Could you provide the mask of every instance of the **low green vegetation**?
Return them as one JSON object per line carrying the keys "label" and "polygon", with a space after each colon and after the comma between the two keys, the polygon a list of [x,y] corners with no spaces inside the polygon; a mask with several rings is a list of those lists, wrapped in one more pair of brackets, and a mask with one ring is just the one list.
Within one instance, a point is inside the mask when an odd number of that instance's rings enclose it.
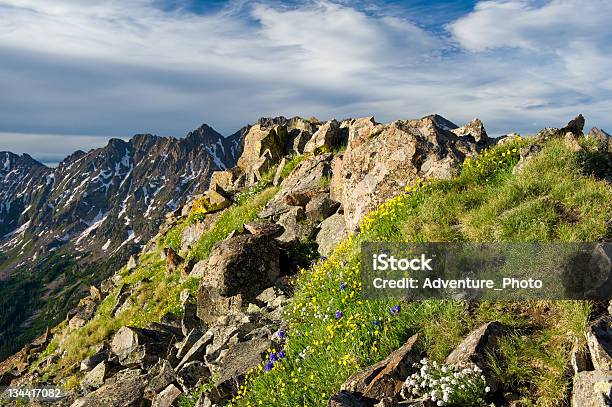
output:
{"label": "low green vegetation", "polygon": [[[59,340],[52,343],[43,356],[58,349],[64,353],[60,365],[52,365],[43,372],[44,375],[64,378],[64,387],[71,388],[80,382],[80,373],[74,373],[73,367],[85,358],[94,353],[97,345],[110,338],[122,326],[143,327],[152,322],[158,321],[168,313],[179,315],[181,311],[180,294],[185,288],[195,295],[200,281],[196,278],[181,279],[179,271],[169,272],[161,255],[162,247],[158,250],[141,255],[136,268],[131,271],[124,267],[119,273],[121,280],[119,284],[98,306],[94,317],[83,327],[70,332],[66,324],[56,329],[60,333]],[[203,233],[191,252],[186,254],[188,258],[205,259],[214,245],[233,231],[241,231],[244,223],[253,220],[261,209],[276,192],[277,188],[268,187],[256,195],[240,204],[231,207],[222,212],[207,231]],[[181,236],[188,223],[187,219],[181,219],[161,240],[161,247],[168,246],[179,252]],[[123,286],[131,292],[120,312],[113,312]]]}
{"label": "low green vegetation", "polygon": [[244,223],[251,221],[257,217],[257,213],[261,211],[265,205],[274,195],[279,189],[275,187],[270,187],[260,192],[252,198],[241,204],[229,208],[222,212],[210,229],[203,234],[193,248],[187,257],[202,260],[207,258],[213,246],[234,231],[242,232]]}
{"label": "low green vegetation", "polygon": [[347,238],[328,259],[322,259],[309,269],[301,271],[297,278],[294,298],[286,313],[287,339],[284,348],[271,350],[277,357],[281,351],[283,357],[275,363],[267,361],[248,374],[246,382],[232,402],[234,406],[325,406],[329,398],[351,374],[385,357],[416,332],[420,334],[419,346],[431,360],[441,362],[469,331],[485,322],[497,320],[508,325],[510,331],[496,353],[488,356],[503,390],[515,392],[523,405],[563,406],[569,384],[565,371],[574,340],[581,340],[590,310],[590,303],[575,301],[482,302],[474,303],[435,300],[407,303],[388,300],[366,301],[361,298],[361,284],[359,272],[359,250],[361,242],[372,241],[427,242],[432,241],[475,242],[536,241],[597,241],[611,237],[605,222],[612,217],[612,187],[585,171],[585,164],[599,154],[585,143],[585,152],[574,153],[560,141],[552,141],[515,176],[511,171],[519,159],[519,150],[529,142],[521,141],[488,150],[475,159],[466,162],[460,175],[452,180],[419,181],[366,217],[361,224],[360,233]]}

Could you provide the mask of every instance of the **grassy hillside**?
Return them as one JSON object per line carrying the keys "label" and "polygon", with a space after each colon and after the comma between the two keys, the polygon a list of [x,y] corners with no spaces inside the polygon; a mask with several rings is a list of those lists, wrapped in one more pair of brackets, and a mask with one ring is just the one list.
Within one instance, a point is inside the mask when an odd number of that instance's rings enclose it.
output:
{"label": "grassy hillside", "polygon": [[301,271],[296,282],[295,296],[286,316],[288,327],[283,357],[270,368],[264,363],[252,372],[232,404],[236,406],[325,406],[329,398],[351,374],[385,357],[416,332],[423,333],[420,345],[431,360],[442,361],[470,330],[483,322],[498,320],[511,327],[511,333],[504,338],[496,355],[490,355],[490,363],[505,390],[514,393],[526,405],[553,406],[563,404],[569,383],[565,374],[571,345],[576,339],[581,342],[592,304],[577,301],[483,302],[475,304],[451,301],[428,301],[409,303],[389,301],[364,301],[361,297],[359,269],[359,246],[364,241],[403,241],[410,242],[453,241],[501,242],[508,241],[595,241],[612,237],[607,223],[612,217],[612,187],[584,171],[598,161],[598,152],[587,140],[581,140],[584,151],[577,153],[570,150],[560,141],[552,141],[515,176],[511,171],[519,159],[519,150],[527,141],[496,147],[465,163],[461,175],[453,180],[421,182],[385,204],[361,222],[360,232],[346,239],[329,259],[322,259],[310,269]]}
{"label": "grassy hillside", "polygon": [[[152,322],[158,322],[166,313],[181,313],[180,292],[187,288],[195,295],[200,281],[194,277],[181,282],[179,271],[167,273],[165,262],[162,258],[160,249],[140,257],[138,267],[130,271],[124,267],[120,272],[121,282],[99,305],[93,318],[83,327],[70,332],[65,323],[55,328],[59,335],[39,358],[39,362],[59,348],[63,356],[58,362],[44,369],[43,378],[54,378],[61,381],[68,390],[77,386],[83,373],[77,372],[80,361],[94,353],[97,345],[113,336],[122,325],[143,327]],[[210,229],[203,234],[191,252],[184,254],[188,257],[205,258],[215,243],[221,240],[234,230],[241,231],[244,223],[254,219],[256,215],[276,192],[276,187],[264,188],[238,205],[230,207],[220,215]],[[167,245],[178,249],[181,233],[191,220],[185,219],[167,233],[163,238],[162,246]],[[112,311],[122,286],[127,284],[131,285],[132,293],[127,301],[130,305],[125,307],[118,315],[113,315]],[[36,367],[39,363],[34,363],[32,367]]]}

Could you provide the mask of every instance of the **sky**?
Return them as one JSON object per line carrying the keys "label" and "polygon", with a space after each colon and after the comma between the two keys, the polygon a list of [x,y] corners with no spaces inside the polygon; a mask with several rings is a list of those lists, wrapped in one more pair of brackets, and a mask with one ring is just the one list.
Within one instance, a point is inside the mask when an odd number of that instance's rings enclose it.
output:
{"label": "sky", "polygon": [[206,122],[226,136],[262,116],[315,116],[320,119],[374,116],[380,123],[438,113],[459,125],[479,116],[490,134],[532,133],[545,126],[561,126],[580,112],[587,117],[587,125],[612,130],[612,2],[607,0],[374,1],[301,1],[100,0],[93,2],[70,0],[0,0],[0,149],[29,154],[46,163],[57,162],[74,150],[103,146],[110,137],[128,138],[137,132],[179,137]]}

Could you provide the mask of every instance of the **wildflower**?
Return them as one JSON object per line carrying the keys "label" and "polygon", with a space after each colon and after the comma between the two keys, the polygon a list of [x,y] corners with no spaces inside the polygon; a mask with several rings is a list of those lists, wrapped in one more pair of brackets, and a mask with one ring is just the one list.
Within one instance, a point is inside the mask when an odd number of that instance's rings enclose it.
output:
{"label": "wildflower", "polygon": [[490,387],[488,386],[486,387],[485,388],[485,393],[491,392],[490,391]]}
{"label": "wildflower", "polygon": [[281,359],[285,358],[286,356],[286,355],[285,351],[282,351],[278,352],[278,358]]}
{"label": "wildflower", "polygon": [[381,322],[377,320],[373,320],[372,323],[374,325],[378,327],[382,326],[381,325]]}
{"label": "wildflower", "polygon": [[284,330],[280,329],[274,335],[280,339],[285,339],[286,337],[286,332]]}
{"label": "wildflower", "polygon": [[273,363],[278,361],[279,359],[277,354],[275,353],[271,353],[269,357],[269,361]]}
{"label": "wildflower", "polygon": [[340,282],[340,290],[343,291],[346,289],[347,285],[346,283],[342,282]]}
{"label": "wildflower", "polygon": [[341,268],[345,268],[346,264],[347,266],[348,261],[345,259],[344,259],[341,265]]}
{"label": "wildflower", "polygon": [[268,372],[273,369],[274,363],[272,362],[268,362],[264,367],[264,371],[267,372]]}
{"label": "wildflower", "polygon": [[400,305],[396,305],[392,307],[391,306],[390,312],[392,315],[397,316],[398,316],[401,310],[401,309]]}
{"label": "wildflower", "polygon": [[335,313],[335,319],[337,320],[341,319],[344,315],[344,313],[342,311],[338,310]]}

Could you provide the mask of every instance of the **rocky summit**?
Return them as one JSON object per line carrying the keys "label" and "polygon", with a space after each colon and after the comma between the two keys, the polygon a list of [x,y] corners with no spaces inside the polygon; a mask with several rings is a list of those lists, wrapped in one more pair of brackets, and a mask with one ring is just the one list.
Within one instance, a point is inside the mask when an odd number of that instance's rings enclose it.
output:
{"label": "rocky summit", "polygon": [[[543,400],[548,406],[573,400],[575,406],[605,406],[609,400],[612,332],[608,304],[575,301],[570,304],[544,301],[538,305],[437,301],[418,303],[362,299],[359,273],[360,243],[367,241],[464,241],[609,240],[612,190],[609,185],[611,164],[610,135],[599,129],[583,134],[584,119],[581,115],[562,128],[547,128],[529,139],[514,135],[491,139],[478,118],[460,127],[436,114],[417,119],[378,123],[373,117],[323,121],[313,118],[263,118],[225,139],[205,125],[181,140],[139,135],[128,142],[113,139],[106,148],[71,156],[53,170],[28,157],[6,154],[2,186],[5,236],[3,258],[7,302],[32,286],[45,300],[6,305],[9,313],[23,319],[29,343],[0,364],[0,385],[50,385],[62,387],[64,396],[53,404],[63,406],[281,406],[310,405],[343,407],[464,405],[524,405]],[[611,255],[602,245],[600,260],[609,270]],[[68,296],[79,301],[64,308],[57,303]],[[4,322],[4,345],[9,332],[22,332]],[[48,312],[61,313],[57,320],[41,318]],[[126,256],[109,263],[115,252]],[[92,267],[105,264],[108,274]],[[25,269],[36,278],[23,279]]]}

